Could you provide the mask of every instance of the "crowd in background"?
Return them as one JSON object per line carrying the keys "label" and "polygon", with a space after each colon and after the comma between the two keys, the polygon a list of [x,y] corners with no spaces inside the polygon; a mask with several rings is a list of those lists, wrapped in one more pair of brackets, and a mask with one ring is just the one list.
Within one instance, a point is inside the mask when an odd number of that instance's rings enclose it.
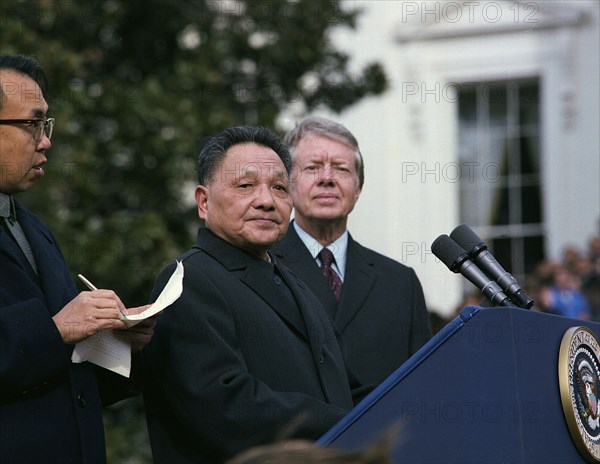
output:
{"label": "crowd in background", "polygon": [[529,293],[535,301],[534,309],[544,312],[580,319],[600,321],[600,234],[587,241],[587,245],[583,247],[570,246],[565,248],[560,260],[549,260],[538,263],[535,270],[525,284]]}

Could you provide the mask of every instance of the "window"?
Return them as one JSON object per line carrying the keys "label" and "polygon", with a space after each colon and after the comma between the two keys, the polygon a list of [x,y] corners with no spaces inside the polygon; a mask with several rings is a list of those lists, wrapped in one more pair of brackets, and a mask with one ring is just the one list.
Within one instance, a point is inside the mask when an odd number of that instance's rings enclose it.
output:
{"label": "window", "polygon": [[464,174],[460,182],[460,206],[461,222],[469,224],[487,244],[490,250],[501,264],[522,283],[538,262],[544,259],[544,226],[542,210],[540,163],[540,134],[539,85],[537,80],[486,82],[461,84],[457,86],[459,119],[459,158]]}

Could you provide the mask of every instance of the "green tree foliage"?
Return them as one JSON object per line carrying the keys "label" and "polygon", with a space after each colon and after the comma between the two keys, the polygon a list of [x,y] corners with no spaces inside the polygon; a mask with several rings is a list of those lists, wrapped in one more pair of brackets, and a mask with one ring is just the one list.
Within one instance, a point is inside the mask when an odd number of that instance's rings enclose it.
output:
{"label": "green tree foliage", "polygon": [[51,86],[51,111],[57,122],[45,180],[28,195],[27,203],[39,212],[57,234],[73,271],[85,273],[97,286],[114,288],[129,306],[146,303],[155,273],[169,260],[188,247],[194,238],[197,220],[192,197],[195,163],[201,139],[226,127],[246,123],[275,127],[276,117],[291,106],[309,111],[320,105],[340,111],[367,95],[383,92],[386,80],[379,64],[368,65],[359,75],[350,74],[347,55],[334,49],[327,36],[334,27],[353,27],[359,12],[342,9],[338,1],[290,0],[235,1],[145,0],[28,1],[3,0],[0,7],[0,42],[3,52],[35,55],[46,68]]}
{"label": "green tree foliage", "polygon": [[[17,53],[35,56],[45,68],[49,77],[51,113],[57,120],[44,181],[19,198],[37,212],[57,235],[73,273],[83,273],[99,287],[115,289],[127,306],[146,304],[156,273],[170,260],[192,245],[198,223],[193,196],[196,158],[202,138],[234,125],[251,124],[276,128],[277,117],[291,108],[304,112],[323,106],[338,112],[369,95],[384,92],[387,81],[380,64],[370,64],[357,74],[349,72],[349,57],[332,46],[328,36],[335,27],[354,27],[360,12],[336,0],[260,0],[252,1],[214,0],[4,0],[0,2],[0,48],[3,53]],[[136,421],[126,417],[126,412],[119,418],[107,417],[109,444],[125,433],[119,432],[119,421],[132,428]],[[108,447],[116,463],[129,460],[122,452],[133,440],[126,437],[124,446]],[[143,459],[134,448],[131,455]]]}

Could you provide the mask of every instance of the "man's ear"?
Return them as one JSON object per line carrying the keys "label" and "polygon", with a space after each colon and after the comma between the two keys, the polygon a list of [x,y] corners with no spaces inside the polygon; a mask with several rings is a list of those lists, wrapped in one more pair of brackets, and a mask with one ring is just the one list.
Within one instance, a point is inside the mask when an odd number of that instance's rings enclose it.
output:
{"label": "man's ear", "polygon": [[362,193],[362,187],[360,186],[358,186],[355,192],[355,202],[358,201],[359,198],[361,193]]}
{"label": "man's ear", "polygon": [[208,201],[209,191],[207,187],[203,185],[197,185],[195,192],[195,198],[197,205],[199,218],[205,221],[207,217],[208,209]]}

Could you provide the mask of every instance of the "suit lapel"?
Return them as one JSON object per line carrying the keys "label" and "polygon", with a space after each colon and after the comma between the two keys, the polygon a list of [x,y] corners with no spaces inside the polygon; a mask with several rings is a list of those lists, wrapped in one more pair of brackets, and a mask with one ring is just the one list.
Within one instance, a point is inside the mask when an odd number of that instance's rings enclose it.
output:
{"label": "suit lapel", "polygon": [[[272,265],[224,241],[213,234],[207,229],[200,229],[196,246],[212,256],[230,271],[238,275],[240,280],[263,300],[295,331],[306,339],[308,336],[305,324],[299,312],[277,288],[273,281],[274,273]],[[297,293],[291,289],[293,295],[297,300]]]}
{"label": "suit lapel", "polygon": [[288,281],[291,291],[295,294],[299,309],[306,324],[309,335],[309,343],[312,355],[316,366],[319,366],[325,357],[334,362],[340,360],[339,369],[334,369],[330,367],[326,369],[317,368],[323,391],[327,400],[331,403],[346,408],[352,408],[353,404],[349,394],[346,402],[341,392],[347,387],[345,371],[341,362],[342,358],[334,331],[333,324],[324,312],[319,302],[306,285],[293,271],[288,268],[282,267],[282,272]]}
{"label": "suit lapel", "polygon": [[287,279],[286,282],[296,300],[296,306],[289,301],[276,286],[273,280],[274,275],[271,265],[265,262],[260,263],[251,263],[243,274],[240,279],[245,284],[258,295],[289,325],[304,338],[308,340],[308,335],[305,323],[300,312],[297,311],[298,300],[297,293],[293,291]]}
{"label": "suit lapel", "polygon": [[[5,229],[3,225],[0,225],[0,249],[3,255],[2,260],[6,259],[11,260],[19,267],[33,280],[37,280],[37,276],[18,245]],[[0,218],[0,222],[4,219]]]}
{"label": "suit lapel", "polygon": [[376,280],[376,274],[373,269],[374,263],[368,260],[365,255],[361,253],[360,246],[349,236],[344,284],[341,298],[335,318],[337,328],[342,333],[354,316],[360,309],[370,292]]}
{"label": "suit lapel", "polygon": [[318,298],[335,322],[337,329],[342,333],[360,309],[370,292],[376,280],[376,274],[373,268],[375,264],[362,253],[361,247],[349,234],[345,274],[340,302],[336,301],[327,281],[309,251],[301,240],[291,224],[283,241],[275,247],[276,255],[302,279]]}
{"label": "suit lapel", "polygon": [[39,277],[27,262],[28,271],[41,288],[48,306],[53,314],[60,309],[75,296],[77,290],[59,250],[54,238],[46,228],[27,211],[16,202],[17,210],[17,217],[30,244],[38,269]]}
{"label": "suit lapel", "polygon": [[291,223],[288,232],[282,242],[275,247],[275,253],[278,259],[291,269],[308,287],[317,297],[323,306],[331,316],[333,318],[337,310],[338,304],[324,275],[309,251],[299,237]]}
{"label": "suit lapel", "polygon": [[[316,361],[321,355],[322,346],[325,342],[323,327],[323,323],[316,311],[323,311],[319,308],[309,304],[305,295],[310,294],[310,290],[302,280],[292,271],[284,267],[280,267],[281,271],[287,283],[295,298],[307,331],[310,341],[312,351]],[[315,299],[316,306],[320,303]]]}

